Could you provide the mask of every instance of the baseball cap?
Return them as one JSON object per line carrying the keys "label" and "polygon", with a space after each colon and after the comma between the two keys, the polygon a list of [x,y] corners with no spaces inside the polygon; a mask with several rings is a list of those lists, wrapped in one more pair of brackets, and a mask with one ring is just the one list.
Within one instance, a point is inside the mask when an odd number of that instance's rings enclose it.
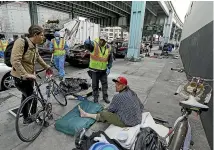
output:
{"label": "baseball cap", "polygon": [[116,79],[111,80],[114,82],[116,82],[126,85],[128,84],[127,79],[124,77],[120,76]]}

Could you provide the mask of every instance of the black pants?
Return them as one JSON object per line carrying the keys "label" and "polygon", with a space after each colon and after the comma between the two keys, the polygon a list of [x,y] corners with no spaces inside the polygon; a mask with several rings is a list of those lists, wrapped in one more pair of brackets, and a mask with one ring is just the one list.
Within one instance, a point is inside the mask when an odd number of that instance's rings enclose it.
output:
{"label": "black pants", "polygon": [[[14,77],[15,82],[15,86],[16,86],[18,90],[22,92],[22,98],[21,102],[23,102],[27,97],[32,95],[34,90],[33,88],[34,84],[34,81],[30,80],[22,80],[18,78],[16,78]],[[23,113],[23,117],[25,120],[28,116],[28,111],[31,104],[31,101],[29,101],[24,107],[22,113]],[[35,114],[36,112],[37,105],[37,101],[35,99],[32,104],[31,110],[31,114]]]}
{"label": "black pants", "polygon": [[108,92],[107,94],[108,87],[108,83],[106,71],[100,72],[93,72],[92,70],[92,84],[93,94],[94,98],[98,98],[99,96],[99,82],[100,80],[102,85],[103,99],[108,98]]}

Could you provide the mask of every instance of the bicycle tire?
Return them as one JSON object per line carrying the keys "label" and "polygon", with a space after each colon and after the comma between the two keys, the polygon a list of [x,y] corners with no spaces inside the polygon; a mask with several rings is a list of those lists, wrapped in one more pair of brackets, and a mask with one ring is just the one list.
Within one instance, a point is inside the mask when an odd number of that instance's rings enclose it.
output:
{"label": "bicycle tire", "polygon": [[25,99],[21,104],[18,110],[16,117],[15,125],[17,136],[18,134],[19,139],[23,141],[24,142],[31,142],[35,140],[40,134],[42,131],[44,123],[44,120],[43,120],[41,125],[40,125],[41,127],[37,133],[30,139],[29,138],[25,138],[21,133],[19,127],[19,120],[21,113],[22,115],[22,110],[24,106],[25,106],[27,102],[35,98],[36,98],[38,102],[39,100],[40,102],[41,103],[43,108],[42,110],[44,110],[44,104],[42,100],[36,95],[34,94],[30,96]]}
{"label": "bicycle tire", "polygon": [[67,104],[67,99],[65,94],[64,93],[64,92],[56,82],[54,79],[53,84],[53,89],[56,88],[58,89],[58,93],[62,95],[65,101],[63,104],[58,98],[57,99],[55,92],[54,94],[54,90],[51,90],[51,92],[57,102],[62,106],[66,106]]}

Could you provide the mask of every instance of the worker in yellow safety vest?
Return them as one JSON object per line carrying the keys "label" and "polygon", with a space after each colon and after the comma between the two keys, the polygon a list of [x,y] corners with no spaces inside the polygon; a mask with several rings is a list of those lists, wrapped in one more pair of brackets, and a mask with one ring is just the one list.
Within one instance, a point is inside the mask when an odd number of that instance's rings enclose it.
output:
{"label": "worker in yellow safety vest", "polygon": [[5,51],[8,44],[8,41],[4,39],[6,38],[4,37],[2,37],[0,41],[0,58],[4,58],[4,51]]}
{"label": "worker in yellow safety vest", "polygon": [[55,63],[56,68],[57,68],[59,73],[59,77],[60,81],[62,81],[65,75],[64,66],[66,54],[66,52],[68,56],[69,52],[69,48],[66,42],[63,37],[62,39],[60,36],[60,34],[57,30],[54,34],[54,36],[55,38],[51,40],[50,45],[49,47],[52,52],[53,50],[54,65]]}
{"label": "worker in yellow safety vest", "polygon": [[108,99],[108,92],[107,94],[108,86],[108,82],[107,77],[109,74],[112,66],[113,58],[112,60],[111,46],[107,44],[108,37],[107,34],[102,34],[101,36],[93,41],[90,40],[90,38],[86,40],[84,44],[86,48],[87,49],[91,52],[90,54],[89,73],[89,74],[92,79],[92,86],[93,92],[94,102],[98,103],[99,93],[99,80],[100,80],[102,85],[103,99],[106,103],[110,103],[110,101]]}

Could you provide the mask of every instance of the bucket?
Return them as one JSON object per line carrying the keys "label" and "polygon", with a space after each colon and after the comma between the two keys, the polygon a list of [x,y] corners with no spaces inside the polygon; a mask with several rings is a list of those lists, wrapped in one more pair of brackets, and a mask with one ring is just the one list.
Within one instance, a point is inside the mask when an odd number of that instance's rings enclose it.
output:
{"label": "bucket", "polygon": [[118,150],[118,149],[115,145],[102,142],[98,142],[94,144],[90,147],[90,149],[88,150]]}

